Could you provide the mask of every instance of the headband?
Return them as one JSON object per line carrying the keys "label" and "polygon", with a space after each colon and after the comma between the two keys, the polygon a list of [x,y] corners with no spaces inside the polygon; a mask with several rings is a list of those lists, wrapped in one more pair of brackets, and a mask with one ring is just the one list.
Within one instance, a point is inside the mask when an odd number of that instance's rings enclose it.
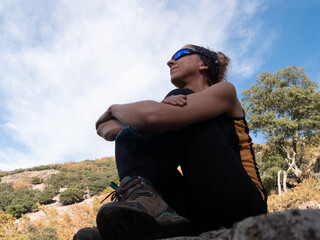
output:
{"label": "headband", "polygon": [[200,53],[199,56],[208,68],[208,74],[212,84],[214,84],[218,82],[219,66],[218,60],[217,57],[217,53],[213,51],[206,49],[206,48],[195,45],[191,45],[196,51]]}

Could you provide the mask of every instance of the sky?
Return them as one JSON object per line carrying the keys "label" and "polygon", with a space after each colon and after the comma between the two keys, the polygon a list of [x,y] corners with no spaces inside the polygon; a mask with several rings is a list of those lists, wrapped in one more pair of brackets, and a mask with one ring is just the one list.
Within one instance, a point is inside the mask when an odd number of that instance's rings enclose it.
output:
{"label": "sky", "polygon": [[[0,2],[0,170],[5,171],[36,166],[114,156],[114,142],[108,142],[96,135],[95,122],[99,117],[111,104],[132,102],[148,99],[160,101],[173,87],[170,82],[169,68],[166,64],[176,50],[187,44],[195,44],[221,51],[231,58],[231,65],[228,72],[228,81],[235,85],[240,99],[242,91],[256,82],[256,77],[264,71],[272,73],[291,65],[300,65],[314,82],[320,83],[320,1],[316,0],[183,0],[123,0],[119,1],[109,0],[29,0],[5,0]],[[253,137],[254,142],[260,143],[264,141],[261,136]]]}

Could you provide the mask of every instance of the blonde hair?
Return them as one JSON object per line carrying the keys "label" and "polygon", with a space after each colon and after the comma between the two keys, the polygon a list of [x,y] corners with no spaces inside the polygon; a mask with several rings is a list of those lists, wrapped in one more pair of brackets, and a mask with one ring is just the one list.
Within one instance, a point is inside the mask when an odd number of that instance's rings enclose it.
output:
{"label": "blonde hair", "polygon": [[230,58],[228,57],[223,53],[219,51],[218,53],[217,51],[217,57],[219,65],[219,67],[218,82],[220,82],[226,80],[226,78],[227,68],[230,62]]}

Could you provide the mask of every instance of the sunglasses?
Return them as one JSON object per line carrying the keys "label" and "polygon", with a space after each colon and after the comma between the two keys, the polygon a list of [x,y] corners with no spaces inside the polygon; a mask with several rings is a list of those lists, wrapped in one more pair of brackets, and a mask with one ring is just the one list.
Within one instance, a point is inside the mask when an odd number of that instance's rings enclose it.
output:
{"label": "sunglasses", "polygon": [[200,53],[191,49],[184,48],[186,49],[181,49],[176,52],[172,57],[171,59],[176,60],[177,60],[185,56],[195,54],[204,55]]}

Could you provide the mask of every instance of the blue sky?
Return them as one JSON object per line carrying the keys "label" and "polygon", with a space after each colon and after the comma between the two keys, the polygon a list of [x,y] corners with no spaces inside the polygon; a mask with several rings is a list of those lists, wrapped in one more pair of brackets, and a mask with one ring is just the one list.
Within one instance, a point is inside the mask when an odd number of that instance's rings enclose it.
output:
{"label": "blue sky", "polygon": [[[236,86],[240,99],[241,92],[255,82],[255,77],[265,71],[274,73],[279,69],[292,65],[303,67],[310,78],[319,84],[320,72],[320,15],[320,1],[314,0],[224,0],[175,1],[163,0],[131,0],[115,1],[107,0],[31,1],[18,0],[0,2],[0,170],[10,170],[48,164],[99,158],[106,156],[114,156],[114,143],[105,141],[96,135],[94,125],[98,117],[113,103],[123,103],[147,99],[160,100],[172,87],[169,80],[169,72],[166,63],[176,50],[189,43],[208,46],[217,51],[222,51],[232,59],[227,79]],[[253,135],[255,142],[263,142],[263,138],[256,138]]]}

